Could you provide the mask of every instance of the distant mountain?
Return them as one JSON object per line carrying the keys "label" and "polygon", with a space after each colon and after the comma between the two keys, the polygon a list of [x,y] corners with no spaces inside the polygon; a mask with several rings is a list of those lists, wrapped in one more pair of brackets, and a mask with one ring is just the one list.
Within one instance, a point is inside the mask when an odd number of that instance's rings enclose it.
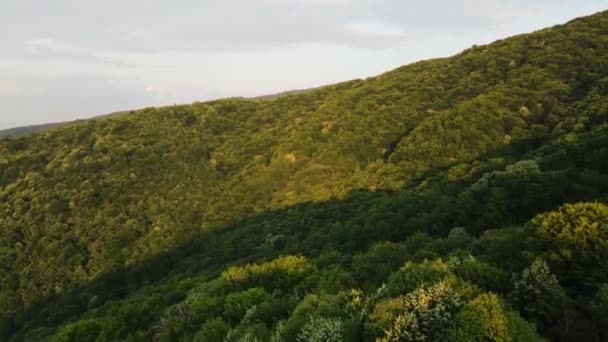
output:
{"label": "distant mountain", "polygon": [[[77,124],[84,121],[86,121],[82,119],[77,120],[63,122],[49,123],[36,125],[24,126],[2,130],[0,130],[0,138],[9,138],[22,136],[31,133],[41,132],[50,129],[68,125]],[[129,113],[126,111],[119,111],[111,113],[97,116],[89,119],[89,120],[102,118],[106,118],[110,117],[124,114]]]}
{"label": "distant mountain", "polygon": [[68,124],[67,122],[61,122],[59,123],[54,123],[35,125],[25,126],[13,128],[2,130],[0,130],[0,138],[9,137],[15,137],[30,133],[43,131],[43,130]]}
{"label": "distant mountain", "polygon": [[84,120],[13,139],[0,139],[0,340],[16,341],[604,341],[608,340],[608,21],[608,11],[562,25],[468,49],[452,57],[416,62],[371,78],[254,100],[238,98],[134,111],[100,120]]}
{"label": "distant mountain", "polygon": [[282,92],[274,94],[258,96],[249,98],[249,99],[256,100],[271,100],[279,98],[284,96],[302,94],[308,93],[313,91],[319,88],[320,87],[316,87],[314,88],[302,89],[287,91]]}
{"label": "distant mountain", "polygon": [[[17,127],[8,129],[0,130],[0,138],[9,138],[22,136],[26,134],[38,132],[57,127],[78,123],[85,120],[80,119],[80,120],[34,125]],[[318,88],[311,88],[309,89],[294,90],[282,92],[275,94],[265,95],[247,98],[241,97],[235,97],[232,99],[268,100],[276,99],[283,96],[299,94],[310,92]],[[116,115],[126,114],[129,111],[120,111],[94,117],[91,119],[100,118],[104,118]]]}

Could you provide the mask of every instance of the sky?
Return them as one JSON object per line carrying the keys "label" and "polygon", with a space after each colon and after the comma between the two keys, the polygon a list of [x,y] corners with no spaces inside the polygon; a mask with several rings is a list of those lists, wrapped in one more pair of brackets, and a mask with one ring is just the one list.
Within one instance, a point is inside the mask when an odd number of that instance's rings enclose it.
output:
{"label": "sky", "polygon": [[418,60],[452,55],[474,44],[480,44],[566,22],[574,18],[608,9],[607,0],[425,0],[149,0],[0,0],[0,129],[26,125],[86,118],[115,111],[207,100],[233,96],[255,96],[311,87],[375,75]]}

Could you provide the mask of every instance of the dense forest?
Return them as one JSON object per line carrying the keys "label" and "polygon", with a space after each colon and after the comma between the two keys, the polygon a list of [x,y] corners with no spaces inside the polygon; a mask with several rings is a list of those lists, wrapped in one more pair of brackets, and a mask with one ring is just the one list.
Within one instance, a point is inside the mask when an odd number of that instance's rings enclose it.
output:
{"label": "dense forest", "polygon": [[222,100],[143,110],[71,124],[19,137],[0,139],[0,340],[24,341],[608,341],[608,28],[608,11],[551,28],[471,48],[451,57],[419,62],[373,77],[270,98]]}

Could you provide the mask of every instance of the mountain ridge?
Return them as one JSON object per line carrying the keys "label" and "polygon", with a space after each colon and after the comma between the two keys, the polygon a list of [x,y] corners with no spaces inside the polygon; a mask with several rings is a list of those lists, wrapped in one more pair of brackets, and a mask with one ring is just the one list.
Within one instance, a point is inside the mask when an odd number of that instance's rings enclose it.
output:
{"label": "mountain ridge", "polygon": [[[26,134],[44,131],[52,128],[76,124],[80,123],[87,120],[92,120],[127,114],[136,110],[123,110],[105,114],[99,115],[89,118],[66,121],[21,126],[3,129],[0,130],[0,138],[8,138],[21,136]],[[278,92],[272,94],[249,97],[234,96],[229,98],[238,99],[261,100],[270,100],[285,96],[309,92],[321,87],[312,87],[314,88],[298,89]],[[217,99],[212,101],[223,100],[221,99]]]}
{"label": "mountain ridge", "polygon": [[114,116],[127,114],[130,111],[118,111],[110,113],[99,115],[90,118],[84,119],[79,119],[68,121],[64,121],[31,125],[14,127],[0,130],[0,138],[12,138],[22,136],[31,133],[35,133],[44,131],[50,129],[70,125],[78,124],[85,121],[89,120],[93,120],[106,118]]}

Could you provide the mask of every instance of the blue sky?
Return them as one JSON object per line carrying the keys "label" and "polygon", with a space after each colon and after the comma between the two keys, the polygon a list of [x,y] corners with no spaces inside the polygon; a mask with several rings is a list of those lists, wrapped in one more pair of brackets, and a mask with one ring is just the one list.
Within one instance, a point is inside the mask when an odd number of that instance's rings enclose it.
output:
{"label": "blue sky", "polygon": [[484,1],[334,0],[145,0],[112,0],[98,1],[66,0],[1,0],[0,8],[0,128],[84,118],[114,111],[205,100],[233,96],[253,96],[310,87],[374,75],[417,60],[452,55],[474,44],[479,44],[561,23],[608,8],[606,0],[488,0]]}

